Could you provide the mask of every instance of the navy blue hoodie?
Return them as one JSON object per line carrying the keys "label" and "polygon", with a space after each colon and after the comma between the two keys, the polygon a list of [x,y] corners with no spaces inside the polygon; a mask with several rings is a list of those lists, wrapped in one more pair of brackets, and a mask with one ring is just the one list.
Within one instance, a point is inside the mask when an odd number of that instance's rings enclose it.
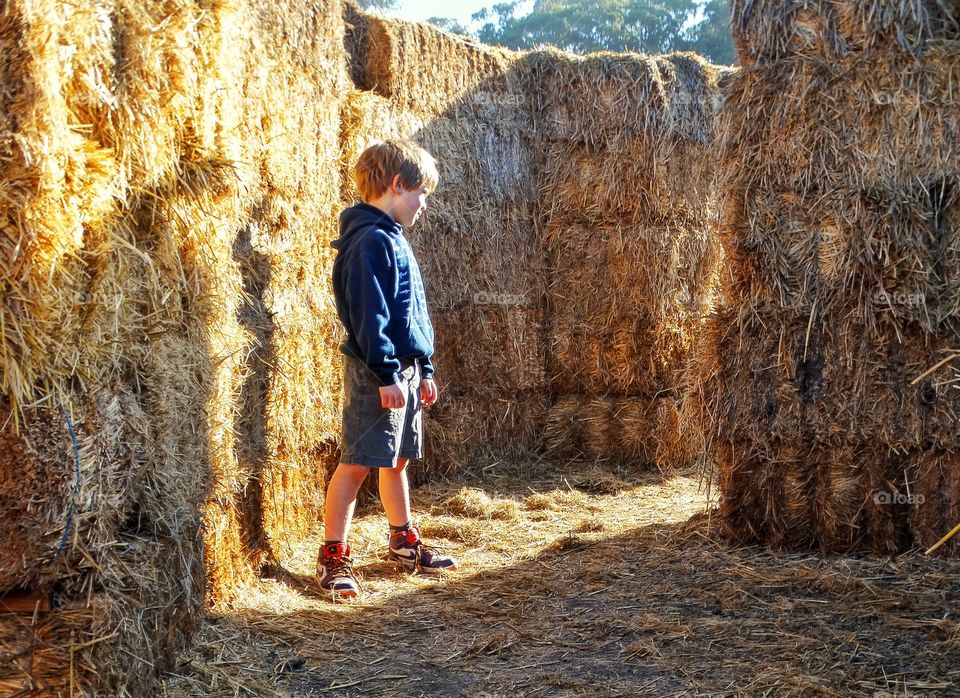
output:
{"label": "navy blue hoodie", "polygon": [[429,316],[420,270],[401,226],[382,210],[365,203],[360,203],[344,210],[340,216],[340,238],[331,244],[338,251],[333,268],[333,287],[337,312],[347,332],[347,339],[341,346],[342,353],[363,361],[378,377],[383,385],[397,383],[402,359],[416,359],[421,363],[423,378],[432,376],[434,369],[432,363],[434,332]]}

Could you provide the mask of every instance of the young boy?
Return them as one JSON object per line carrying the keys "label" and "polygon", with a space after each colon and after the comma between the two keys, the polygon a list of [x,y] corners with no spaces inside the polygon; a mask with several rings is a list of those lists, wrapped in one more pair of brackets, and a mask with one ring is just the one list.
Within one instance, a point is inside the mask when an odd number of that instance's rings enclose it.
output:
{"label": "young boy", "polygon": [[414,224],[426,207],[426,198],[439,182],[435,161],[427,152],[410,142],[390,140],[366,148],[354,168],[354,178],[363,201],[343,211],[340,217],[341,237],[332,243],[337,252],[333,270],[333,284],[337,313],[348,334],[340,349],[344,356],[344,398],[341,460],[328,486],[325,511],[325,542],[318,557],[317,572],[318,584],[336,597],[350,598],[359,595],[360,587],[354,575],[347,537],[358,491],[370,468],[379,469],[379,493],[390,525],[389,558],[403,569],[434,573],[456,570],[456,561],[421,543],[419,530],[411,524],[407,464],[410,458],[422,458],[422,407],[430,407],[438,398],[432,361],[434,335],[417,262],[403,232]]}

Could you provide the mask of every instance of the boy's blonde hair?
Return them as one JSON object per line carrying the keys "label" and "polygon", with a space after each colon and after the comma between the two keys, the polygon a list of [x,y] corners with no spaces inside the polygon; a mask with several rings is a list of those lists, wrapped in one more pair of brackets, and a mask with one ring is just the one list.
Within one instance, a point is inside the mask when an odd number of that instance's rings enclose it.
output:
{"label": "boy's blonde hair", "polygon": [[408,141],[391,139],[377,143],[366,148],[360,156],[354,168],[354,180],[363,200],[368,202],[382,195],[388,188],[396,175],[400,174],[400,184],[409,191],[425,186],[431,191],[436,188],[439,178],[435,160],[429,153],[416,144]]}

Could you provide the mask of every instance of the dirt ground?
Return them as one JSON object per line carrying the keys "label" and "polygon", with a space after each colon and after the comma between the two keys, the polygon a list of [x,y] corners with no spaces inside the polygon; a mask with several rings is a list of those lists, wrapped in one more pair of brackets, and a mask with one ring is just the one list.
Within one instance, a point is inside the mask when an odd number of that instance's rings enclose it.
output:
{"label": "dirt ground", "polygon": [[367,594],[361,601],[335,605],[311,583],[319,536],[307,540],[238,604],[209,616],[189,652],[163,681],[161,696],[279,696],[725,695],[922,696],[960,694],[960,563],[930,559],[919,553],[884,559],[796,554],[732,547],[723,541],[696,473],[638,475],[573,464],[510,465],[494,463],[458,479],[415,489],[411,499],[425,537],[459,557],[461,570],[438,580],[399,574],[385,560],[386,522],[374,501],[360,507],[350,539]]}

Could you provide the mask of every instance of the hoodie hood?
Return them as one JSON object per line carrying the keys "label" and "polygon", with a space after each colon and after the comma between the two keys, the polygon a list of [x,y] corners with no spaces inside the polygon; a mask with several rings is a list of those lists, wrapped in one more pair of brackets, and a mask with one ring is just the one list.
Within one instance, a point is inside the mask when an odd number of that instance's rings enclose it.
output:
{"label": "hoodie hood", "polygon": [[401,225],[393,220],[391,216],[375,206],[365,203],[359,203],[342,211],[340,215],[340,237],[332,241],[331,245],[334,249],[343,250],[349,245],[357,233],[374,228],[380,229],[389,234],[398,236],[403,234],[403,229]]}

